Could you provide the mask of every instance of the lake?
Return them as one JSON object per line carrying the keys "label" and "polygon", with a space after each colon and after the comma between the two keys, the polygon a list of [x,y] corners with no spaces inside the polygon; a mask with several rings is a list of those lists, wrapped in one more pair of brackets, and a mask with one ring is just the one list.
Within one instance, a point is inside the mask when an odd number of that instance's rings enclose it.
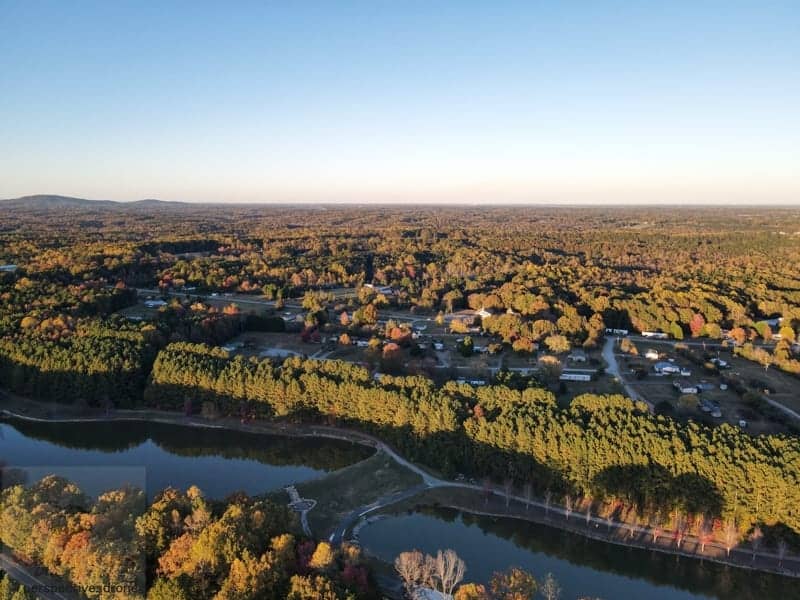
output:
{"label": "lake", "polygon": [[[197,484],[210,498],[222,498],[237,490],[257,495],[296,482],[311,480],[369,457],[374,449],[340,440],[299,438],[138,421],[102,423],[42,423],[8,418],[0,420],[0,461],[10,466],[26,467],[29,482],[53,472],[76,482],[86,493],[94,495],[129,482],[145,490],[149,498],[167,486],[182,488]],[[563,589],[562,600],[588,596],[606,600],[627,599],[668,600],[723,599],[767,600],[800,598],[800,582],[794,579],[726,567],[712,563],[602,543],[547,526],[501,518],[482,517],[443,508],[427,508],[391,516],[362,528],[360,541],[370,551],[390,563],[402,551],[417,548],[431,554],[438,549],[454,548],[467,564],[467,580],[487,582],[493,572],[516,564],[541,578],[552,571]]]}
{"label": "lake", "polygon": [[5,418],[0,421],[0,461],[11,467],[25,467],[28,481],[34,481],[51,472],[72,479],[87,493],[94,496],[108,489],[129,483],[144,489],[149,499],[167,486],[181,488],[196,485],[209,497],[222,498],[235,491],[258,494],[277,489],[292,483],[310,480],[364,459],[374,453],[374,449],[340,440],[286,437],[207,428],[133,421],[102,423],[47,423]]}
{"label": "lake", "polygon": [[389,563],[402,551],[416,549],[433,555],[439,549],[453,548],[467,564],[466,581],[488,582],[493,572],[517,565],[531,572],[540,580],[551,571],[562,587],[562,600],[587,597],[604,599],[669,600],[728,599],[758,600],[800,598],[800,583],[795,579],[727,567],[709,562],[603,543],[547,526],[510,519],[483,517],[444,508],[424,508],[415,512],[389,516],[363,527],[359,536],[363,547]]}

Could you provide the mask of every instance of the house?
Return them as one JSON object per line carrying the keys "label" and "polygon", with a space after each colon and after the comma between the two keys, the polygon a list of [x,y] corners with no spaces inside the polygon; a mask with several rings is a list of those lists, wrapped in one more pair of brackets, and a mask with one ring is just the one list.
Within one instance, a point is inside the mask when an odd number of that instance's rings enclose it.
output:
{"label": "house", "polygon": [[587,357],[584,351],[577,349],[567,356],[568,360],[575,362],[581,362],[585,363],[587,361]]}
{"label": "house", "polygon": [[486,318],[495,316],[496,313],[492,310],[490,309],[482,308],[475,313],[475,314],[483,319]]}
{"label": "house", "polygon": [[645,358],[649,359],[650,360],[658,360],[659,358],[659,352],[653,349],[648,349],[645,354]]}
{"label": "house", "polygon": [[455,321],[459,321],[466,326],[469,326],[473,324],[477,314],[475,311],[468,309],[464,309],[444,315],[444,321],[449,324]]}
{"label": "house", "polygon": [[765,324],[774,329],[775,328],[780,326],[783,321],[783,317],[779,317],[777,318],[773,318],[764,320],[760,322]]}
{"label": "house", "polygon": [[675,374],[680,373],[680,367],[671,362],[665,361],[661,361],[654,364],[653,368],[656,373],[667,374]]}
{"label": "house", "polygon": [[579,381],[588,382],[592,380],[592,376],[590,373],[572,372],[563,372],[559,377],[559,381]]}
{"label": "house", "polygon": [[657,339],[668,339],[668,334],[661,332],[645,331],[641,332],[642,337]]}
{"label": "house", "polygon": [[395,294],[395,290],[390,286],[383,286],[371,284],[364,284],[365,288],[371,289],[380,294],[387,296]]}
{"label": "house", "polygon": [[682,394],[697,394],[699,390],[695,385],[683,380],[673,382],[673,386]]}
{"label": "house", "polygon": [[626,336],[629,334],[629,330],[625,329],[610,328],[606,328],[605,331],[606,334],[611,334],[617,336]]}

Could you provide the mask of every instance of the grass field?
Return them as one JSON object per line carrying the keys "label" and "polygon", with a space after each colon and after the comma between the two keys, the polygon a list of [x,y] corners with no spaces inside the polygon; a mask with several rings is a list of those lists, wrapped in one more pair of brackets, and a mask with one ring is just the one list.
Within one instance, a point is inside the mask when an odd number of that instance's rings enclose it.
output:
{"label": "grass field", "polygon": [[374,456],[319,479],[296,485],[301,497],[317,500],[317,504],[308,514],[310,527],[316,536],[327,537],[344,516],[354,509],[372,502],[385,495],[419,484],[422,480],[420,476],[399,465],[384,453],[378,452]]}

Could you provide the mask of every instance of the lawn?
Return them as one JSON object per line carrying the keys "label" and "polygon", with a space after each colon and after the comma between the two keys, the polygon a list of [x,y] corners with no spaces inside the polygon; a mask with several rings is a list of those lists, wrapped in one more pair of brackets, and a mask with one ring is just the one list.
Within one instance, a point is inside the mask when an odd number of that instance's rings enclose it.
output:
{"label": "lawn", "polygon": [[404,490],[422,482],[421,477],[397,463],[384,453],[378,452],[374,456],[319,479],[296,485],[301,497],[317,500],[317,504],[308,514],[310,526],[315,535],[320,537],[329,535],[342,518],[354,509],[370,503],[387,494]]}

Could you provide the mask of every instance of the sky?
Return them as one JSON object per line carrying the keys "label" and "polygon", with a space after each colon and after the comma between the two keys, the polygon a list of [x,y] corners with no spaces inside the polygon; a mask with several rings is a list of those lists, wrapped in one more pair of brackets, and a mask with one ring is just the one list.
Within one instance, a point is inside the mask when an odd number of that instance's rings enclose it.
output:
{"label": "sky", "polygon": [[0,0],[0,198],[45,193],[114,200],[159,199],[211,202],[681,203],[800,203],[800,1],[558,1],[542,2],[371,0],[188,2]]}

